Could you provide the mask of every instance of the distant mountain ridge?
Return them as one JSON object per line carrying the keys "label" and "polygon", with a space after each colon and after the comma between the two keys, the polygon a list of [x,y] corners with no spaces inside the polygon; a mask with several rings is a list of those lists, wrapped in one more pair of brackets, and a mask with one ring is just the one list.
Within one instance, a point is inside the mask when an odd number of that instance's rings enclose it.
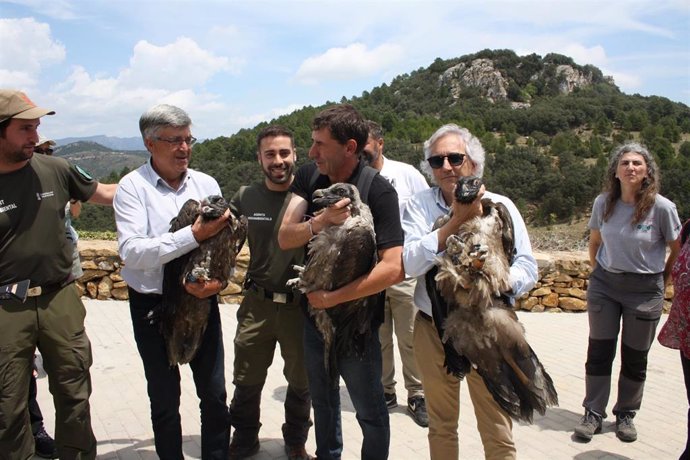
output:
{"label": "distant mountain ridge", "polygon": [[137,151],[146,150],[141,137],[129,137],[125,138],[103,135],[94,135],[96,136],[80,137],[70,137],[59,139],[55,139],[57,146],[65,146],[77,142],[83,141],[96,143],[117,151]]}
{"label": "distant mountain ridge", "polygon": [[62,146],[59,145],[55,148],[54,155],[58,157],[62,157],[86,170],[94,177],[101,179],[114,173],[120,173],[126,168],[129,170],[135,169],[142,164],[148,159],[149,155],[148,151],[140,149],[138,150],[117,150],[92,141],[82,141],[73,142]]}

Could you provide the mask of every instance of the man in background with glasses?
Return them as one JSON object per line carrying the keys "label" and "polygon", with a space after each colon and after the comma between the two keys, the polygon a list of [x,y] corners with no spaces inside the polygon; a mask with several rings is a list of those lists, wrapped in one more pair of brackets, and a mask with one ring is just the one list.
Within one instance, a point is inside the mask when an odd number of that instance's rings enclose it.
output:
{"label": "man in background with glasses", "polygon": [[[202,222],[200,218],[191,225],[170,233],[170,222],[188,199],[200,200],[208,195],[221,195],[221,190],[215,179],[203,173],[189,169],[192,147],[196,140],[191,134],[191,120],[184,110],[164,104],[152,107],[141,116],[139,123],[144,143],[151,156],[145,164],[122,178],[114,202],[120,256],[125,265],[120,273],[127,283],[134,336],[143,363],[150,402],[156,452],[161,459],[183,460],[180,406],[180,377],[179,366],[169,366],[164,337],[154,314],[161,301],[164,264],[198,247],[199,243],[217,234],[227,223],[229,211],[215,221]],[[185,282],[185,290],[196,297],[208,299],[210,306],[208,322],[200,347],[190,364],[200,402],[201,422],[201,455],[203,459],[225,460],[228,454],[229,436],[229,421],[224,366],[224,352],[217,294],[222,290],[225,280],[214,279],[209,281]]]}
{"label": "man in background with glasses", "polygon": [[[415,362],[412,343],[415,313],[413,297],[416,282],[414,278],[406,277],[406,279],[386,289],[384,309],[384,320],[379,330],[382,355],[382,379],[386,404],[389,409],[397,407],[393,334],[395,330],[402,365],[404,384],[407,391],[407,411],[415,422],[422,427],[428,426],[428,419],[423,390],[417,367]],[[366,121],[369,133],[367,143],[362,152],[365,161],[374,168],[396,189],[401,216],[409,198],[416,193],[429,188],[424,176],[410,164],[392,160],[383,155],[384,144],[383,131],[379,124],[371,120]]]}
{"label": "man in background with glasses", "polygon": [[[459,204],[453,197],[458,178],[465,176],[483,176],[485,153],[478,139],[466,129],[453,124],[447,124],[438,129],[424,144],[425,161],[420,165],[422,170],[436,186],[417,194],[409,200],[402,221],[405,238],[403,261],[406,274],[417,277],[415,303],[419,310],[415,320],[413,344],[415,356],[422,378],[429,419],[429,446],[432,460],[456,460],[459,454],[458,429],[460,380],[445,369],[446,355],[437,329],[433,323],[431,301],[427,291],[425,275],[435,264],[436,258],[445,251],[448,236],[457,232],[462,223],[482,214],[481,198],[487,198],[506,206],[513,221],[516,251],[511,262],[510,273],[511,292],[503,293],[512,298],[530,290],[537,280],[537,266],[524,222],[517,208],[508,197],[482,190],[471,204]],[[516,459],[516,451],[512,435],[512,422],[508,414],[498,406],[477,372],[470,371],[465,377],[477,420],[477,425],[487,459]],[[452,212],[452,217],[439,229],[431,230],[437,218]]]}

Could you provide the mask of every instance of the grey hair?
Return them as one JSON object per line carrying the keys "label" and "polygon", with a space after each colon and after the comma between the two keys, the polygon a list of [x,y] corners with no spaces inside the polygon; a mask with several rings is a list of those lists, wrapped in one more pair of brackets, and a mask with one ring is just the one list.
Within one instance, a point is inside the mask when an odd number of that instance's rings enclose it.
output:
{"label": "grey hair", "polygon": [[469,158],[475,165],[475,174],[479,177],[483,176],[485,161],[485,152],[479,140],[469,132],[466,128],[462,128],[455,124],[451,123],[442,126],[436,131],[431,136],[428,140],[424,142],[424,159],[420,164],[421,171],[430,179],[433,184],[435,180],[432,169],[426,160],[430,157],[432,153],[431,149],[436,142],[447,135],[456,135],[460,137],[465,145],[465,152]]}
{"label": "grey hair", "polygon": [[187,127],[192,125],[191,119],[185,111],[177,107],[166,104],[160,104],[152,107],[142,114],[139,121],[139,126],[142,137],[145,140],[154,136],[160,128],[169,126],[176,127]]}

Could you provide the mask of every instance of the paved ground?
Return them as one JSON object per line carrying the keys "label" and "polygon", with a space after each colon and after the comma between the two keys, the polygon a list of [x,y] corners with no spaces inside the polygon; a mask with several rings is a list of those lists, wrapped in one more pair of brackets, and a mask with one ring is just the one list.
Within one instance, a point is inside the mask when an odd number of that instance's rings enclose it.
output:
{"label": "paved ground", "polygon": [[[587,314],[520,313],[531,343],[554,380],[560,399],[560,407],[549,409],[545,416],[537,416],[533,425],[515,424],[514,431],[519,457],[525,459],[677,459],[685,442],[687,405],[678,354],[655,343],[650,354],[647,383],[643,406],[635,420],[640,435],[637,442],[626,444],[617,440],[613,420],[605,421],[604,432],[588,443],[574,441],[571,430],[579,419],[584,388],[583,374],[586,350]],[[92,342],[94,355],[92,409],[93,426],[98,442],[99,459],[155,459],[143,370],[133,339],[127,302],[87,300],[87,330]],[[277,353],[263,393],[262,410],[261,451],[253,459],[284,459],[280,428],[283,418],[282,402],[286,389],[281,370],[283,365]],[[391,412],[391,459],[428,459],[426,429],[420,428],[407,416],[402,406]],[[186,365],[182,370],[183,389],[182,410],[185,456],[191,459],[200,458],[200,432],[198,406],[189,370]],[[484,456],[468,395],[463,385],[460,434],[462,459],[480,459]],[[347,392],[343,390],[344,459],[359,459],[361,436]],[[236,326],[234,305],[222,305],[221,309],[226,349],[226,374],[228,381],[228,393],[232,395],[232,340]],[[46,427],[53,433],[52,401],[48,390],[47,379],[43,376],[39,381],[39,401],[47,416]],[[404,387],[401,380],[398,384],[398,400],[405,399]],[[313,454],[314,444],[311,434],[307,447]]]}

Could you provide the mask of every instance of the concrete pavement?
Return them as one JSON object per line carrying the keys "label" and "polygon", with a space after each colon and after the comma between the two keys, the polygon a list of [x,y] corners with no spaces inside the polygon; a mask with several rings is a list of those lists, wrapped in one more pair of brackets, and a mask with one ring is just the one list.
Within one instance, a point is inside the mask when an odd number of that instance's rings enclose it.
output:
{"label": "concrete pavement", "polygon": [[[637,442],[625,444],[615,437],[615,417],[605,419],[603,432],[587,444],[573,439],[572,430],[582,414],[581,404],[584,391],[584,368],[588,330],[586,314],[564,313],[519,313],[530,342],[553,379],[560,398],[560,406],[548,410],[544,416],[537,415],[533,425],[514,424],[514,433],[519,459],[677,459],[684,446],[686,435],[687,402],[678,352],[664,348],[655,342],[651,350],[643,405],[635,420],[639,435]],[[93,392],[91,399],[93,426],[98,442],[98,459],[155,459],[148,401],[142,365],[133,338],[127,302],[84,300],[88,311],[86,327],[93,346],[94,364],[92,368]],[[282,359],[277,351],[263,392],[262,409],[261,450],[253,459],[262,460],[285,458],[280,427],[283,422],[283,400],[287,386],[282,376]],[[390,459],[428,459],[427,430],[417,426],[405,412],[404,404],[391,411],[391,436]],[[200,459],[200,430],[198,404],[189,367],[182,366],[182,414],[185,457],[191,459]],[[475,425],[475,420],[467,389],[462,385],[459,437],[462,459],[483,459],[483,450]],[[344,459],[358,459],[361,445],[361,432],[354,415],[353,407],[343,386],[341,390],[343,409]],[[232,343],[236,326],[236,305],[221,305],[226,357],[226,374],[229,403],[232,393]],[[54,418],[47,379],[43,373],[39,381],[38,398],[46,419],[46,428],[53,434]],[[406,400],[400,363],[398,362],[398,402]],[[312,430],[306,448],[312,455],[315,449]],[[615,381],[609,413],[615,399]],[[614,368],[617,372],[620,363],[617,358]]]}

